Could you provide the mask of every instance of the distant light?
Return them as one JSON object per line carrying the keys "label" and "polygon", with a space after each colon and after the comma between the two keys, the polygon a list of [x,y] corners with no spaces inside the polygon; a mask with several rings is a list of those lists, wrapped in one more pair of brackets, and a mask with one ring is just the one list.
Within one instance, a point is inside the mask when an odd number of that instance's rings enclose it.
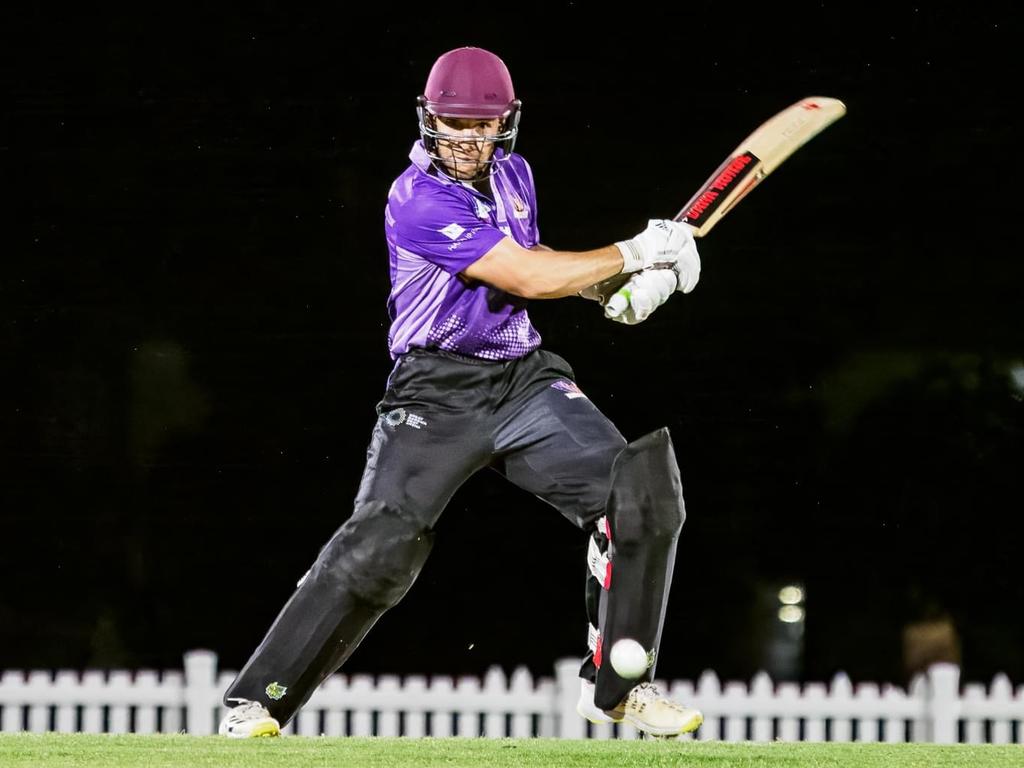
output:
{"label": "distant light", "polygon": [[1024,393],[1024,363],[1017,362],[1010,368],[1009,372],[1012,384],[1019,393]]}
{"label": "distant light", "polygon": [[779,620],[785,623],[798,623],[804,621],[804,609],[799,606],[793,605],[784,605],[779,609],[778,614]]}
{"label": "distant light", "polygon": [[789,585],[784,587],[779,591],[778,596],[779,601],[785,605],[795,605],[804,601],[804,592],[801,587],[794,585]]}

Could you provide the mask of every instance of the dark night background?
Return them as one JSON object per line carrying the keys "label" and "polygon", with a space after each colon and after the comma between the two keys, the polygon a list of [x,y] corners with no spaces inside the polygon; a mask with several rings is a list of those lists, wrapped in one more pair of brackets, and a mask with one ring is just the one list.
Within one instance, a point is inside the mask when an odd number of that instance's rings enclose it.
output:
{"label": "dark night background", "polygon": [[[675,441],[688,507],[659,669],[663,677],[694,677],[706,668],[744,679],[760,668],[770,623],[762,616],[763,594],[793,580],[806,586],[805,680],[847,670],[854,679],[903,680],[902,631],[909,622],[949,616],[960,637],[965,678],[984,679],[1001,670],[1024,682],[1024,590],[1021,567],[1024,358],[1018,213],[1013,20],[1006,4],[941,11],[894,2],[875,12],[829,3],[788,3],[782,16],[736,6],[647,11],[633,4],[602,12],[562,1],[544,11],[465,4],[355,17],[339,3],[325,11],[261,4],[243,14],[171,10],[99,17],[30,10],[6,21],[0,154],[7,202],[0,271],[0,351],[5,393],[0,403],[0,585],[0,668],[180,666],[183,651],[209,646],[230,669],[241,666],[325,541],[349,514],[388,370],[383,201],[417,136],[414,103],[438,54],[467,43],[492,49],[506,61],[525,106],[517,148],[535,168],[543,242],[580,251],[634,235],[650,217],[670,217],[735,145],[768,116],[808,94],[841,97],[849,114],[789,160],[700,244],[704,267],[700,285],[634,328],[607,322],[595,304],[575,299],[532,303],[530,313],[547,346],[572,362],[582,388],[630,439],[667,424]],[[381,620],[345,671],[480,673],[494,663],[550,675],[553,659],[584,652],[584,536],[543,503],[485,471],[461,489],[440,521],[435,552],[406,600]]]}

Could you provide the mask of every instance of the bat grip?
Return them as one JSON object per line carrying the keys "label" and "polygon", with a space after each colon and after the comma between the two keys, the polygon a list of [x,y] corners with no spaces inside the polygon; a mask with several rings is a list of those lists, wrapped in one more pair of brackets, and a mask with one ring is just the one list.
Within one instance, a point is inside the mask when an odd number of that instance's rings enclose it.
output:
{"label": "bat grip", "polygon": [[608,301],[605,307],[606,313],[609,317],[616,317],[629,307],[631,291],[627,288],[623,287],[616,292]]}

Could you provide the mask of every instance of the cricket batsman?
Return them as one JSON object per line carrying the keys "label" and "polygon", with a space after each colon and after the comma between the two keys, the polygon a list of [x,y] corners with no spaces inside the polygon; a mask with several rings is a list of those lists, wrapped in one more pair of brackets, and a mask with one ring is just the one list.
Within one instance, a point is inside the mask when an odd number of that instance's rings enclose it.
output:
{"label": "cricket batsman", "polygon": [[[671,736],[697,729],[702,713],[668,699],[653,683],[678,538],[685,516],[680,476],[667,427],[628,442],[576,384],[573,370],[563,358],[544,349],[527,313],[528,301],[580,296],[600,302],[608,319],[627,324],[641,323],[674,292],[690,293],[698,283],[701,261],[687,225],[656,219],[635,237],[590,251],[553,250],[540,244],[533,173],[525,158],[513,152],[522,112],[508,70],[496,54],[466,46],[446,53],[434,63],[417,106],[420,138],[411,149],[409,166],[392,184],[384,213],[391,283],[389,346],[394,365],[381,400],[353,513],[327,543],[223,698],[228,710],[219,732],[230,737],[276,736],[323,681],[340,668],[382,614],[407,594],[431,550],[436,522],[453,494],[473,474],[487,466],[546,502],[590,536],[586,592],[589,650],[581,669],[580,715],[595,723],[628,722],[650,735]],[[618,640],[643,652],[624,678],[612,665]]]}

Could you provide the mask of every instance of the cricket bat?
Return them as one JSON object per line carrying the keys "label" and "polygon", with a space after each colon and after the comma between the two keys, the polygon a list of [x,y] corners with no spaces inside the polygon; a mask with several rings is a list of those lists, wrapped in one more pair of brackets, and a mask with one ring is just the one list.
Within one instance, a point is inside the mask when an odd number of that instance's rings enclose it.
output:
{"label": "cricket bat", "polygon": [[[691,229],[694,237],[703,237],[751,191],[800,147],[846,113],[845,105],[838,99],[827,97],[807,97],[783,110],[762,124],[740,144],[712,174],[673,219],[678,222],[685,222]],[[624,283],[629,275],[619,275],[602,285],[603,293],[618,290],[608,301],[608,308],[617,315],[628,306],[628,293],[606,284],[612,281]]]}

